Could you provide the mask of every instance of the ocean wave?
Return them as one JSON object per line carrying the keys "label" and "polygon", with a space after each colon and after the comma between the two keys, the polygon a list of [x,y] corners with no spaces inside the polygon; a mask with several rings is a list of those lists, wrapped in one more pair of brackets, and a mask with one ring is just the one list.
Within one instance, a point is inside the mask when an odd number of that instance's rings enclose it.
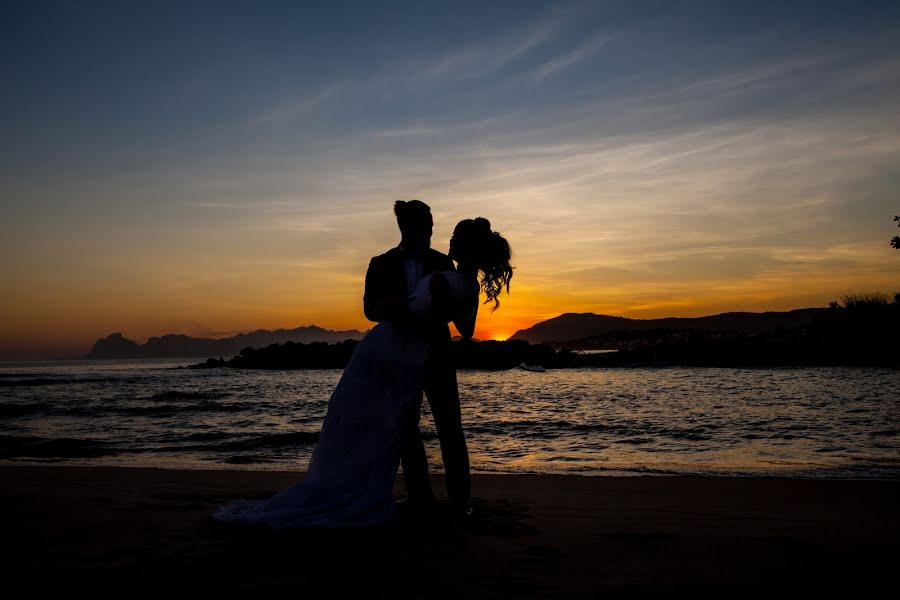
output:
{"label": "ocean wave", "polygon": [[871,435],[881,437],[892,437],[896,436],[900,433],[900,429],[888,429],[884,430],[873,431]]}
{"label": "ocean wave", "polygon": [[227,464],[235,464],[240,465],[251,464],[268,463],[275,462],[271,459],[253,455],[237,455],[226,458],[223,462]]}
{"label": "ocean wave", "polygon": [[[208,432],[193,434],[180,438],[176,444],[144,449],[150,452],[198,452],[228,455],[232,455],[260,450],[270,450],[290,448],[313,445],[318,442],[319,432],[305,432],[301,431],[258,435],[243,437],[232,433],[218,432]],[[185,444],[184,442],[199,442]]]}
{"label": "ocean wave", "polygon": [[202,391],[198,390],[192,391],[169,390],[157,393],[152,395],[148,399],[156,401],[202,400],[212,400],[221,399],[229,396],[230,392],[216,391]]}
{"label": "ocean wave", "polygon": [[308,445],[317,443],[319,436],[318,432],[304,432],[300,431],[270,434],[248,437],[205,447],[209,450],[227,452],[252,450],[266,448],[273,449]]}
{"label": "ocean wave", "polygon": [[200,432],[189,434],[183,437],[179,438],[182,441],[216,441],[232,437],[235,434],[223,431],[203,431],[205,432]]}
{"label": "ocean wave", "polygon": [[645,445],[652,444],[655,439],[643,437],[645,438],[635,437],[637,438],[627,438],[618,440],[619,443],[633,445]]}
{"label": "ocean wave", "polygon": [[127,378],[103,377],[37,377],[21,378],[21,376],[8,376],[0,380],[0,387],[30,387],[54,385],[63,385],[112,382],[110,381],[124,382]]}
{"label": "ocean wave", "polygon": [[113,448],[107,443],[99,440],[68,438],[54,438],[50,439],[31,436],[8,436],[0,435],[0,459],[17,458],[93,458],[117,454],[120,452]]}
{"label": "ocean wave", "polygon": [[4,379],[0,380],[0,387],[26,387],[52,385],[69,383],[75,381],[70,378],[64,379],[58,379],[43,377],[36,377],[38,378],[18,379]]}
{"label": "ocean wave", "polygon": [[844,451],[848,449],[843,446],[825,446],[814,451],[820,453],[830,453]]}
{"label": "ocean wave", "polygon": [[5,418],[14,418],[44,412],[52,408],[52,406],[44,403],[27,404],[17,403],[0,403],[0,417]]}
{"label": "ocean wave", "polygon": [[625,438],[636,438],[650,436],[660,438],[665,437],[679,440],[704,441],[711,439],[708,430],[714,427],[679,428],[644,425],[610,424],[604,423],[577,423],[564,420],[521,420],[490,422],[467,426],[465,431],[477,434],[498,435],[507,436],[513,433],[521,437],[532,437],[544,439],[551,439],[578,434],[591,434],[600,433]]}
{"label": "ocean wave", "polygon": [[252,404],[246,403],[221,404],[215,402],[205,401],[200,403],[187,405],[169,404],[147,405],[115,408],[108,411],[120,414],[142,416],[155,416],[180,413],[207,412],[235,413],[244,412],[251,412],[258,407]]}

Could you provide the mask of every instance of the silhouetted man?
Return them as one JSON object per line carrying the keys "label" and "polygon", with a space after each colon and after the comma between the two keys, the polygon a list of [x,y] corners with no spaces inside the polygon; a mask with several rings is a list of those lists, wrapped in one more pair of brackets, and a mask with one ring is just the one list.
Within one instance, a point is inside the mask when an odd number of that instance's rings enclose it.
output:
{"label": "silhouetted man", "polygon": [[[394,209],[402,239],[399,246],[371,259],[365,282],[364,311],[367,318],[375,322],[391,320],[411,324],[408,302],[420,279],[434,272],[455,270],[453,262],[444,254],[430,248],[433,223],[430,208],[420,200],[396,201]],[[470,493],[470,479],[468,453],[461,423],[460,405],[455,368],[450,357],[450,332],[446,322],[437,321],[425,328],[424,334],[428,342],[425,363],[424,391],[431,407],[440,442],[446,477],[449,500],[461,511],[467,511]],[[419,428],[421,399],[402,438],[401,459],[410,502],[424,507],[433,501],[433,493],[428,475],[428,465]]]}

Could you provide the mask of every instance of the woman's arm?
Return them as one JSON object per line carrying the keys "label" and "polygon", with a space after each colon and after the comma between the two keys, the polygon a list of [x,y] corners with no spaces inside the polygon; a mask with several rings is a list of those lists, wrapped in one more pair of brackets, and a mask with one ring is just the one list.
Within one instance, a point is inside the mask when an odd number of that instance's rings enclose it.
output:
{"label": "woman's arm", "polygon": [[477,303],[471,314],[471,317],[461,317],[453,320],[453,322],[463,339],[469,340],[473,337],[477,313]]}
{"label": "woman's arm", "polygon": [[472,282],[470,293],[466,294],[460,298],[458,290],[455,294],[445,274],[440,272],[432,274],[429,284],[431,299],[431,316],[434,322],[445,323],[452,321],[463,338],[469,339],[473,336],[477,314],[479,288],[477,280]]}
{"label": "woman's arm", "polygon": [[474,288],[473,293],[460,301],[454,315],[453,322],[462,337],[467,340],[473,337],[477,317],[478,303],[478,294],[480,290],[476,282]]}

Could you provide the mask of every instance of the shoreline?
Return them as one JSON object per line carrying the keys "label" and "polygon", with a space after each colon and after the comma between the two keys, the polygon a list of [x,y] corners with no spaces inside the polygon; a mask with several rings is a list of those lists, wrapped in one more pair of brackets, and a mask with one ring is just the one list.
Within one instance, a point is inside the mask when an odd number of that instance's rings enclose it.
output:
{"label": "shoreline", "polygon": [[[674,478],[724,480],[848,481],[869,481],[900,482],[900,473],[847,475],[848,469],[819,470],[816,474],[806,474],[785,469],[785,474],[748,470],[744,472],[737,471],[693,470],[679,471],[649,468],[643,469],[631,469],[624,467],[601,470],[592,470],[560,472],[520,471],[482,471],[473,467],[471,471],[472,477],[569,477],[590,479],[597,478],[626,479],[655,478],[670,479]],[[245,468],[236,468],[242,465],[223,463],[219,466],[201,467],[193,463],[156,465],[117,463],[81,463],[67,459],[35,461],[2,459],[0,463],[0,473],[7,468],[55,468],[165,471],[207,473],[233,473],[237,475],[249,473],[269,474],[275,476],[291,475],[299,477],[305,476],[305,469],[290,470],[280,466],[271,469],[261,468],[259,463],[247,463]],[[442,472],[442,465],[430,465],[431,476],[439,479]],[[398,482],[402,480],[402,471],[398,476]]]}
{"label": "shoreline", "polygon": [[[5,581],[23,597],[41,597],[61,591],[142,594],[191,591],[206,596],[234,596],[272,592],[317,593],[374,597],[586,597],[602,592],[636,595],[673,591],[730,596],[787,590],[860,593],[895,581],[900,525],[900,480],[687,477],[482,474],[472,476],[476,517],[461,524],[447,516],[443,502],[429,519],[402,519],[384,528],[353,531],[302,531],[283,533],[213,524],[208,516],[216,506],[237,498],[263,498],[299,480],[301,473],[283,471],[177,470],[159,468],[0,465],[0,508],[10,517],[1,554]],[[442,477],[435,476],[435,492],[443,494]]]}

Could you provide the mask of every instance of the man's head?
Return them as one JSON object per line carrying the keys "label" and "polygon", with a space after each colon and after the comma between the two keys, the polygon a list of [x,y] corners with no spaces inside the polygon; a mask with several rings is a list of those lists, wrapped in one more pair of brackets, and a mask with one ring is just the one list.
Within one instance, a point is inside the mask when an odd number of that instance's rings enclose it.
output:
{"label": "man's head", "polygon": [[408,252],[421,252],[429,248],[433,227],[433,221],[429,206],[418,200],[411,200],[407,201],[397,200],[394,206],[394,210],[402,237],[401,244]]}

